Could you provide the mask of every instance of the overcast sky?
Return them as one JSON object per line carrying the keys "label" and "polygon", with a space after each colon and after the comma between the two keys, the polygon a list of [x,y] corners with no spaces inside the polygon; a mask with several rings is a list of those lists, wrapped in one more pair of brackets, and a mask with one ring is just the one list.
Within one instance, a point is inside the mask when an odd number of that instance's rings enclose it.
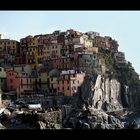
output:
{"label": "overcast sky", "polygon": [[140,74],[140,57],[139,59],[140,53],[139,45],[140,43],[140,11],[0,11],[0,33],[2,33],[2,38],[4,38],[15,39],[19,41],[19,39],[24,37],[28,35],[33,35],[40,34],[51,33],[55,30],[59,30],[64,31],[71,28],[82,32],[93,31],[99,32],[101,36],[110,36],[114,39],[118,41],[119,45],[119,50],[125,52],[126,59],[131,62],[136,71]]}

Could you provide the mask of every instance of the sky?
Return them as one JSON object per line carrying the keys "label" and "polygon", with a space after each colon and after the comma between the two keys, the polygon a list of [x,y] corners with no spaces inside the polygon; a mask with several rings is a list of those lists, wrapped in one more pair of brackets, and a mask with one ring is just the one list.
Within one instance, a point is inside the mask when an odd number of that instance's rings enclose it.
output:
{"label": "sky", "polygon": [[125,52],[125,54],[126,60],[131,62],[135,70],[139,75],[140,73],[140,51],[139,47],[140,43],[140,11],[0,11],[0,33],[2,34],[2,38],[14,39],[19,41],[20,39],[25,37],[29,35],[33,35],[51,33],[56,30],[66,31],[68,29],[73,29],[81,32],[94,31],[99,32],[101,36],[109,36],[118,41],[119,47],[119,51]]}

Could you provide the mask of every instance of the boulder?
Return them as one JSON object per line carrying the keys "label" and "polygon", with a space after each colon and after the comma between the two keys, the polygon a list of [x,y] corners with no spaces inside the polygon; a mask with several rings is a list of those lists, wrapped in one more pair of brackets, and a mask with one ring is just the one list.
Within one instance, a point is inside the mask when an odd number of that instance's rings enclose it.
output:
{"label": "boulder", "polygon": [[0,123],[0,129],[5,129],[7,128]]}

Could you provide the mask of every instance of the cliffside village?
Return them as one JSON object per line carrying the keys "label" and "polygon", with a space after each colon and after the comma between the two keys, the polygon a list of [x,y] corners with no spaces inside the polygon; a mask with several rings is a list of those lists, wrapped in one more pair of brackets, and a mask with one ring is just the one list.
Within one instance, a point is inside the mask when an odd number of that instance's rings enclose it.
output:
{"label": "cliffside village", "polygon": [[66,98],[72,98],[78,91],[84,80],[84,77],[92,72],[94,68],[99,69],[98,72],[103,71],[104,62],[100,58],[100,48],[104,48],[106,50],[110,50],[114,51],[114,57],[116,66],[120,67],[124,67],[127,62],[126,62],[124,53],[118,51],[118,45],[114,46],[112,42],[117,43],[117,41],[110,39],[112,38],[107,36],[103,37],[99,35],[101,34],[92,31],[84,33],[70,29],[64,32],[59,31],[55,31],[51,34],[43,34],[32,36],[30,35],[20,39],[20,42],[15,40],[7,39],[2,39],[0,35],[0,86],[2,93],[1,97],[14,101],[18,100],[19,101],[32,102],[39,103],[45,108],[64,105],[66,104]]}
{"label": "cliffside village", "polygon": [[[101,37],[99,33],[95,32],[91,32],[83,33],[70,29],[65,32],[55,31],[51,34],[44,34],[32,36],[28,36],[19,40],[21,41],[19,42],[15,40],[5,39],[0,39],[0,86],[3,92],[16,93],[17,98],[21,97],[25,95],[30,95],[39,94],[43,93],[43,95],[52,95],[57,96],[61,95],[66,96],[72,96],[76,93],[78,88],[83,82],[86,71],[85,67],[101,65],[99,61],[99,47],[103,46],[98,46],[98,42],[103,45],[106,49],[110,49],[113,47],[109,43],[109,37]],[[118,48],[116,48],[114,56],[120,65],[125,63],[125,58],[124,53],[118,52]]]}

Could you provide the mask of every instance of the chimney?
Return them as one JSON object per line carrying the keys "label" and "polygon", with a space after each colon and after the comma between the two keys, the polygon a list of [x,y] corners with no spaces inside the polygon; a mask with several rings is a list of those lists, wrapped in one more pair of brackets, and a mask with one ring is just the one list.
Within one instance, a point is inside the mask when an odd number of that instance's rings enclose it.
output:
{"label": "chimney", "polygon": [[0,34],[0,40],[2,35],[3,34]]}

